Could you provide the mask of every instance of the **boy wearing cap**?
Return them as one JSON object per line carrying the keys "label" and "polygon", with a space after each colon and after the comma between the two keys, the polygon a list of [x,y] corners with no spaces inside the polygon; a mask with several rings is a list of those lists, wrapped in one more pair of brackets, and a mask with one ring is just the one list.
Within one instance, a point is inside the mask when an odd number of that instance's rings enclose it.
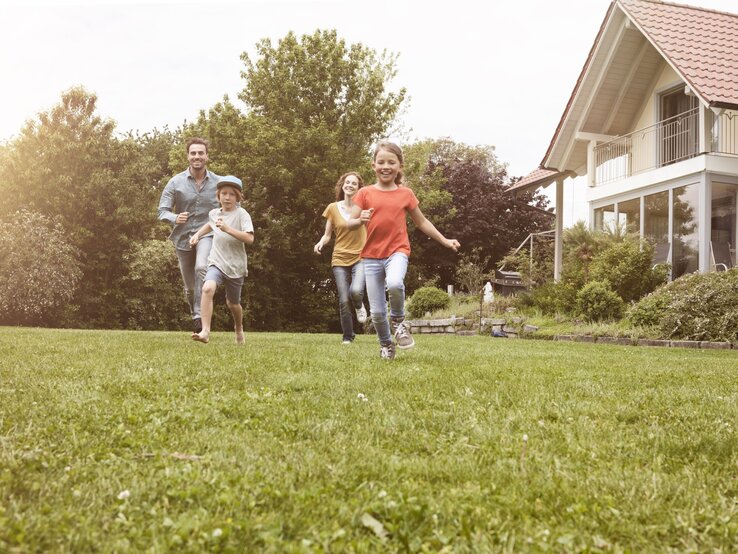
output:
{"label": "boy wearing cap", "polygon": [[254,232],[251,218],[247,211],[240,206],[243,188],[241,180],[233,176],[219,177],[216,194],[221,206],[210,211],[207,222],[190,239],[190,245],[194,247],[203,235],[213,232],[213,242],[207,264],[207,269],[202,290],[201,306],[202,331],[192,334],[192,340],[208,343],[213,310],[213,297],[218,285],[225,284],[226,301],[234,320],[236,339],[237,344],[244,344],[243,321],[243,312],[240,302],[242,285],[247,274],[247,257],[245,247],[254,243]]}

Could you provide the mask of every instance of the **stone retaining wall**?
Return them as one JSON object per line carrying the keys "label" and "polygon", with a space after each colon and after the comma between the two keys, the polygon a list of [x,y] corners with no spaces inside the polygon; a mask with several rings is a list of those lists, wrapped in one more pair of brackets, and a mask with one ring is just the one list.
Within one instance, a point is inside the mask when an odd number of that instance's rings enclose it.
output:
{"label": "stone retaining wall", "polygon": [[479,326],[471,319],[453,317],[448,319],[428,320],[407,320],[406,323],[410,325],[412,334],[445,334],[468,335],[477,335]]}
{"label": "stone retaining wall", "polygon": [[635,339],[626,337],[596,337],[588,335],[557,335],[552,338],[556,341],[566,341],[583,342],[603,344],[615,344],[629,346],[672,347],[710,349],[738,349],[738,343],[682,340]]}

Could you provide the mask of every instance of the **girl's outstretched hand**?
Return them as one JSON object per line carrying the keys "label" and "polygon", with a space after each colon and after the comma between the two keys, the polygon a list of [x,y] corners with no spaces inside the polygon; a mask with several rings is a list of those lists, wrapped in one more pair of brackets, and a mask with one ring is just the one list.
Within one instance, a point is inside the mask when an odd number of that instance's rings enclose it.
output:
{"label": "girl's outstretched hand", "polygon": [[446,244],[447,247],[454,250],[456,253],[461,246],[457,239],[447,239]]}
{"label": "girl's outstretched hand", "polygon": [[366,210],[362,210],[360,215],[360,219],[362,223],[366,223],[371,219],[374,209],[375,208],[370,208]]}

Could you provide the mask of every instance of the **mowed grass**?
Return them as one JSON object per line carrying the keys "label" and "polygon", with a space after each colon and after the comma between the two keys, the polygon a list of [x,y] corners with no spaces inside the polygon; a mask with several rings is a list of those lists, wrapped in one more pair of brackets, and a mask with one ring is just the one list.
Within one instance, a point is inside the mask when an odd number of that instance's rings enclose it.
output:
{"label": "mowed grass", "polygon": [[0,329],[0,551],[7,552],[347,552],[394,551],[449,552],[653,552],[676,551],[728,552],[738,550],[738,352],[617,346],[473,337],[417,336],[417,347],[391,363],[380,361],[375,336],[362,336],[350,347],[340,345],[340,335],[248,334],[246,347],[232,345],[232,334],[215,333],[209,346],[191,342],[186,333],[80,331],[5,328]]}

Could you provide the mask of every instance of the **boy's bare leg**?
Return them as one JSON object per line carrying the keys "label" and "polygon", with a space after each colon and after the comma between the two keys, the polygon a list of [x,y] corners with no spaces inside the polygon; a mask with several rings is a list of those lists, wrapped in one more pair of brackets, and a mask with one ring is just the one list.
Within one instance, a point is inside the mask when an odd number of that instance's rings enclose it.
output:
{"label": "boy's bare leg", "polygon": [[241,345],[245,343],[243,327],[243,310],[240,304],[231,304],[230,302],[226,302],[232,314],[234,322],[235,338],[235,343]]}
{"label": "boy's bare leg", "polygon": [[204,282],[202,293],[200,310],[201,308],[202,331],[199,333],[193,333],[190,337],[194,340],[208,344],[213,310],[213,299],[216,288],[216,282],[211,280]]}

